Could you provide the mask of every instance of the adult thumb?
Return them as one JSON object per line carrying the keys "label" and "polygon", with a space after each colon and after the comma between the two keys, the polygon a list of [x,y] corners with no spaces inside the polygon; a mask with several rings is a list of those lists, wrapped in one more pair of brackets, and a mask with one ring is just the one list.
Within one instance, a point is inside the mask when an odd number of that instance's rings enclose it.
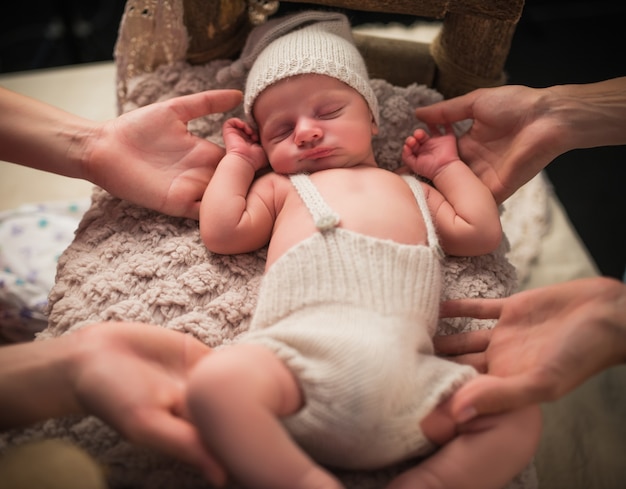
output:
{"label": "adult thumb", "polygon": [[537,402],[523,375],[503,378],[489,375],[482,375],[470,381],[459,389],[454,395],[451,401],[451,409],[452,415],[456,422],[461,424],[481,415],[497,414],[514,410]]}

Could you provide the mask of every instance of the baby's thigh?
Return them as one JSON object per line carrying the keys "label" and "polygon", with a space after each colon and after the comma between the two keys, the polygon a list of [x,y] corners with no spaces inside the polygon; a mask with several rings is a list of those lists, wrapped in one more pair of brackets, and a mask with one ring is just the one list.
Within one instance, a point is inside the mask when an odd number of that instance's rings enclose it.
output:
{"label": "baby's thigh", "polygon": [[297,381],[283,362],[269,349],[262,345],[250,344],[238,344],[213,351],[202,360],[192,372],[188,384],[188,398],[208,403],[225,399],[246,403],[255,402],[265,406],[279,416],[289,415],[296,411],[301,405],[300,392]]}

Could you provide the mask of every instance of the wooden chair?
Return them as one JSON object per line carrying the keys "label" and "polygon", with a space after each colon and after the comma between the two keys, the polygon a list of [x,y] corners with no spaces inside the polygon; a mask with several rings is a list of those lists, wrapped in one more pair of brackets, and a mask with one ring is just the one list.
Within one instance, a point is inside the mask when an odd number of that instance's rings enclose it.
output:
{"label": "wooden chair", "polygon": [[[435,88],[447,98],[462,94],[477,88],[501,85],[506,81],[504,66],[516,25],[522,13],[524,0],[313,0],[302,7],[334,8],[386,13],[441,20],[441,30],[432,44],[427,44],[402,40],[395,40],[355,33],[355,40],[366,60],[371,78],[383,78],[395,85],[404,86],[414,82]],[[202,64],[214,59],[235,57],[245,42],[246,36],[254,22],[262,21],[264,13],[274,11],[279,2],[252,0],[128,0],[116,47],[116,59],[123,59],[120,86],[122,98],[126,80],[140,73],[152,71],[161,64],[184,59],[192,64]],[[184,30],[187,36],[177,35]]]}

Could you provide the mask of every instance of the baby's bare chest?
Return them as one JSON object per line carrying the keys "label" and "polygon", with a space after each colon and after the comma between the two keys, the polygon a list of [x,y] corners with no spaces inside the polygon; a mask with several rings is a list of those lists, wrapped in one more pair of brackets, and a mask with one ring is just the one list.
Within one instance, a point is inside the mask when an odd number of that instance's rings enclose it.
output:
{"label": "baby's bare chest", "polygon": [[282,187],[284,194],[282,207],[277,217],[272,240],[282,244],[281,248],[289,247],[306,238],[317,231],[312,212],[326,212],[327,208],[339,216],[339,227],[362,234],[382,239],[386,239],[405,244],[427,244],[426,230],[422,214],[412,190],[402,178],[385,170],[359,172],[347,169],[342,172],[337,171],[315,173],[309,176],[323,202],[316,211],[309,209],[298,191],[290,182]]}

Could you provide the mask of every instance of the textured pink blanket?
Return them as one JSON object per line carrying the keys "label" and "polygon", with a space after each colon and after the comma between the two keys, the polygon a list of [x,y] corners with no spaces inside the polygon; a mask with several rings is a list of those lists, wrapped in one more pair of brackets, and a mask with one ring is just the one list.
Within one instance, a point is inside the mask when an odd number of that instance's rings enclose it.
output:
{"label": "textured pink blanket", "polygon": [[[164,216],[117,199],[95,188],[92,205],[82,220],[74,241],[60,259],[56,282],[50,297],[49,327],[38,337],[40,341],[63,334],[95,321],[120,320],[141,321],[191,334],[212,346],[228,343],[246,330],[249,317],[255,306],[257,289],[263,269],[265,250],[239,256],[217,256],[207,251],[199,237],[198,222]],[[34,438],[57,436],[67,438],[84,447],[108,467],[112,487],[131,487],[156,489],[206,487],[196,472],[173,461],[130,445],[96,418],[86,417],[50,421],[27,430],[9,432],[0,437],[0,448]],[[441,95],[422,86],[394,87],[383,81],[374,80],[373,85],[381,106],[381,128],[374,144],[380,166],[390,169],[396,168],[404,139],[418,124],[413,115],[413,108],[439,100]],[[470,297],[498,297],[510,294],[516,286],[516,271],[506,257],[507,247],[506,243],[494,254],[472,258],[449,258],[445,260],[445,298]],[[227,62],[216,61],[204,66],[191,66],[181,62],[159,68],[156,72],[132,79],[123,111],[165,98],[221,86],[215,80],[216,71]],[[347,487],[358,489],[381,488],[398,467],[386,471],[340,474]],[[240,113],[238,109],[231,114],[211,116],[191,122],[190,130],[220,143],[223,118]],[[441,321],[440,333],[491,327],[491,322],[463,319]],[[536,486],[534,467],[528,467],[510,487],[531,488]],[[523,215],[518,217],[520,229],[529,227]]]}

